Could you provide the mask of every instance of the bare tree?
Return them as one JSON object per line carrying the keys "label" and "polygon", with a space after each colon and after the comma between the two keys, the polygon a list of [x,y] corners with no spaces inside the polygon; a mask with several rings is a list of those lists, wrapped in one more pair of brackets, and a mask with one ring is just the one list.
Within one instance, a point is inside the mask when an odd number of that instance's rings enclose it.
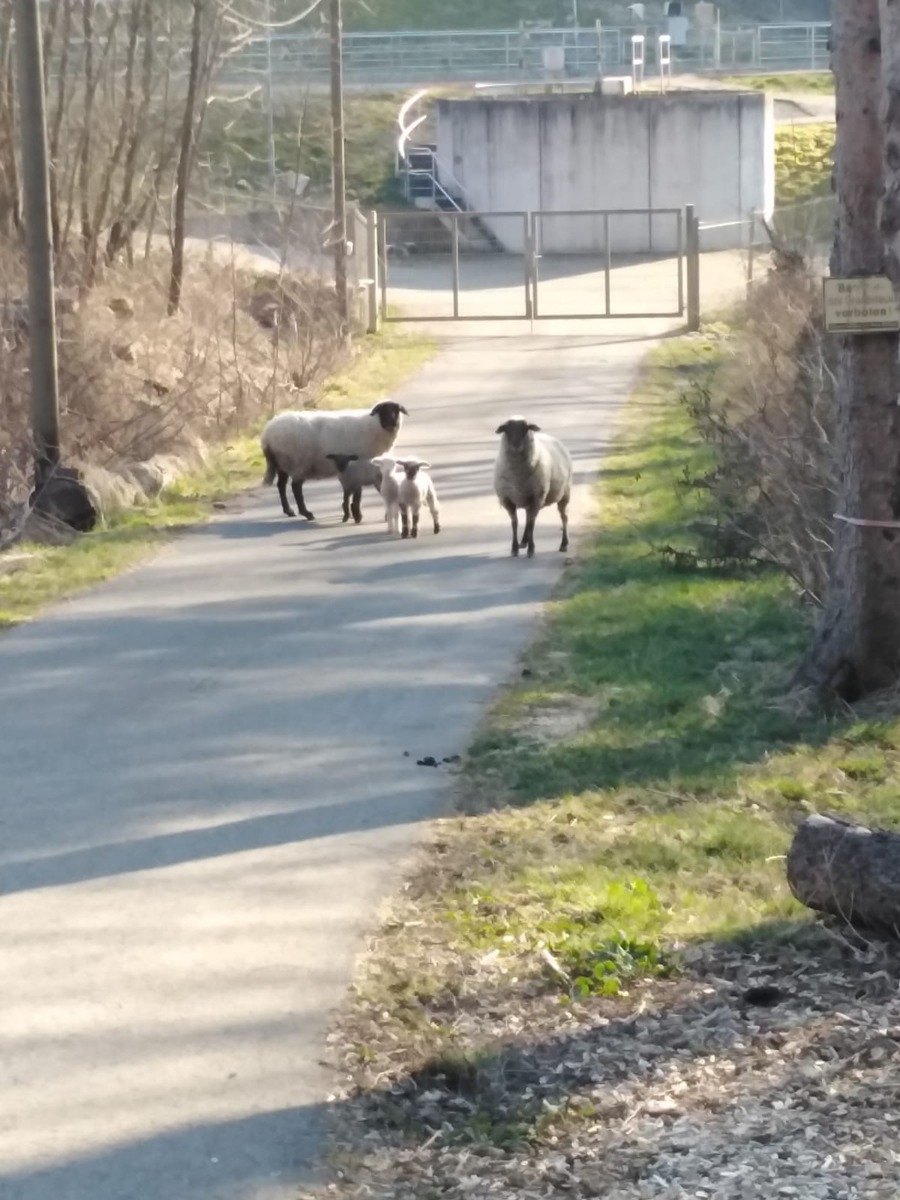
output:
{"label": "bare tree", "polygon": [[[900,408],[898,404],[897,334],[846,335],[840,349],[837,376],[837,434],[839,476],[833,556],[826,605],[812,645],[798,675],[798,681],[813,686],[819,693],[852,701],[900,678],[900,529],[855,522],[900,522]],[[886,268],[884,240],[878,223],[883,181],[882,130],[879,116],[882,66],[878,0],[835,0],[833,28],[833,68],[836,80],[837,116],[834,176],[838,213],[831,274],[842,278],[881,274]],[[888,80],[887,122],[897,110],[896,76]],[[889,196],[884,217],[889,229],[900,214],[897,201]],[[888,144],[888,172],[892,180],[897,173],[896,154]],[[886,12],[894,0],[885,0]]]}

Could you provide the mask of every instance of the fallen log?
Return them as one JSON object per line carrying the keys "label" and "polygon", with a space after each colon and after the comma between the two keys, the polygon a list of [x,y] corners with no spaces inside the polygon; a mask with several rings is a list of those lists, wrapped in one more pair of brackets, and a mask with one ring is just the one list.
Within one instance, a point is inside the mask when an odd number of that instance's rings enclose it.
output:
{"label": "fallen log", "polygon": [[871,828],[816,814],[803,820],[797,828],[787,856],[787,881],[795,897],[804,905],[819,912],[835,915],[856,926],[900,936],[900,834]]}

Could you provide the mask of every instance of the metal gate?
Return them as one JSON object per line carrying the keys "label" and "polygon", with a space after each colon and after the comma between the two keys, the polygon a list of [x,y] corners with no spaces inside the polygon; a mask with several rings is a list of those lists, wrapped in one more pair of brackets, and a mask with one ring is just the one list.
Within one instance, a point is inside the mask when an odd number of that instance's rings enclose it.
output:
{"label": "metal gate", "polygon": [[685,210],[677,208],[507,212],[477,212],[451,208],[417,209],[381,215],[377,223],[381,318],[389,322],[415,321],[676,318],[688,313],[689,324],[699,317],[691,283],[696,278],[697,226],[692,207]]}

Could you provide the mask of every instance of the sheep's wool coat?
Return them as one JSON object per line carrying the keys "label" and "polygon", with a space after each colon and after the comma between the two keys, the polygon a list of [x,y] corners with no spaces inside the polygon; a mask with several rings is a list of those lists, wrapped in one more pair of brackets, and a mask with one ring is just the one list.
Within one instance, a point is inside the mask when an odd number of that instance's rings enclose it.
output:
{"label": "sheep's wool coat", "polygon": [[262,446],[273,454],[281,470],[287,473],[292,480],[324,479],[338,475],[335,464],[327,458],[328,454],[354,454],[367,460],[390,451],[396,440],[401,426],[390,431],[383,428],[378,416],[365,409],[322,412],[285,411],[277,415],[266,425],[261,437]]}
{"label": "sheep's wool coat", "polygon": [[569,497],[572,481],[572,459],[566,447],[552,435],[542,432],[532,432],[521,453],[514,453],[509,448],[506,435],[501,435],[500,449],[495,464],[495,490],[500,501],[509,500],[518,508],[524,508],[537,500],[542,508]]}

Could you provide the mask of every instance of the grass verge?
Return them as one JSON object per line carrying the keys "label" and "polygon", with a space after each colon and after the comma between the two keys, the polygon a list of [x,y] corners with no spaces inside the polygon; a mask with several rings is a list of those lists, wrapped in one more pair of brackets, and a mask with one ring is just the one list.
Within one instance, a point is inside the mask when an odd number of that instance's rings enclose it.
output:
{"label": "grass verge", "polygon": [[[264,468],[257,438],[246,436],[214,449],[205,467],[180,479],[149,504],[112,514],[105,526],[65,547],[49,547],[19,542],[12,553],[0,557],[0,629],[8,628],[34,616],[47,605],[95,585],[140,562],[178,531],[205,519],[230,496],[259,482]],[[419,335],[384,333],[364,340],[355,359],[325,384],[316,403],[321,407],[365,406],[393,390],[429,358],[436,348],[433,339]]]}
{"label": "grass verge", "polygon": [[775,137],[776,196],[778,204],[784,205],[803,202],[829,193],[833,161],[835,130],[834,123],[824,123],[777,127]]}
{"label": "grass verge", "polygon": [[783,95],[795,93],[807,93],[823,95],[830,95],[834,93],[834,75],[829,71],[814,72],[793,72],[778,74],[723,76],[721,81],[733,87],[757,90]]}
{"label": "grass verge", "polygon": [[[883,1001],[879,972],[896,987],[897,963],[848,946],[812,921],[788,893],[782,863],[795,821],[813,807],[895,822],[895,783],[900,765],[900,723],[895,718],[827,719],[786,698],[789,672],[809,633],[809,622],[782,576],[673,569],[653,549],[680,543],[690,502],[677,484],[687,463],[695,473],[706,465],[676,396],[694,378],[714,386],[723,347],[694,337],[652,355],[601,478],[601,526],[582,559],[567,574],[539,635],[472,746],[459,779],[461,816],[441,823],[427,857],[376,942],[349,1013],[335,1038],[348,1081],[337,1116],[339,1142],[359,1149],[336,1160],[348,1194],[431,1196],[490,1194],[546,1195],[549,1185],[586,1197],[837,1195],[810,1182],[825,1156],[811,1152],[820,1137],[802,1120],[768,1128],[770,1114],[808,1092],[854,1004],[861,1029]],[[832,1117],[851,1144],[859,1114],[839,1085]],[[868,1170],[871,1143],[846,1159],[847,1171]],[[751,1139],[735,1172],[736,1128]]]}

